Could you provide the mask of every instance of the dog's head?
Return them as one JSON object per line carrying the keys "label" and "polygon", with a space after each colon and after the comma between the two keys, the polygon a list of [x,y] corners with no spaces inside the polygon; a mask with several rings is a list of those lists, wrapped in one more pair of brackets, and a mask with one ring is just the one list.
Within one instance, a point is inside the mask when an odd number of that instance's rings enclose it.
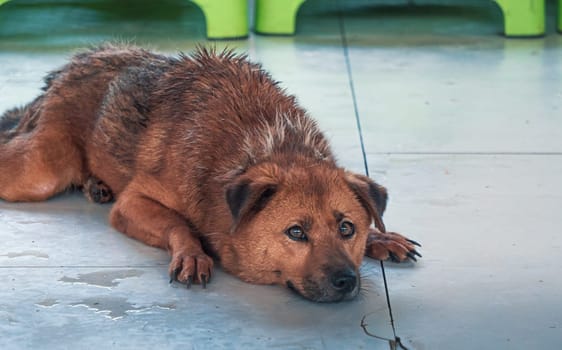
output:
{"label": "dog's head", "polygon": [[224,268],[246,281],[254,283],[283,284],[308,299],[320,302],[328,302],[352,299],[357,295],[360,287],[359,267],[363,259],[370,225],[375,220],[382,226],[381,216],[385,208],[387,199],[386,189],[364,176],[354,174],[329,164],[279,166],[274,163],[265,163],[252,167],[234,180],[227,188],[226,197],[233,219],[233,226],[229,242],[224,245],[220,255]]}

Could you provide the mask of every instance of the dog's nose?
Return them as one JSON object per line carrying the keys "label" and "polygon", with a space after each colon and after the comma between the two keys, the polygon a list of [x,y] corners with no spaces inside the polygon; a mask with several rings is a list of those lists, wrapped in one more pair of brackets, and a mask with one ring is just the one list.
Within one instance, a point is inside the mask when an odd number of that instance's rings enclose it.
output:
{"label": "dog's nose", "polygon": [[344,293],[349,293],[354,290],[357,284],[357,275],[353,269],[347,269],[341,270],[334,273],[331,277],[331,283],[333,288],[339,292]]}

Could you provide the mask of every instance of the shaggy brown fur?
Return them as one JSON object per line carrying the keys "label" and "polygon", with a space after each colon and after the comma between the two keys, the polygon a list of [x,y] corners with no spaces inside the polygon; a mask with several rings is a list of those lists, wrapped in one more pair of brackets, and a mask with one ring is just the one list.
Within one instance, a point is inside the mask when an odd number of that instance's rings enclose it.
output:
{"label": "shaggy brown fur", "polygon": [[[378,259],[415,260],[414,242],[394,233],[385,233],[381,218],[387,199],[386,190],[366,177],[351,173],[337,166],[326,139],[292,96],[286,94],[259,65],[229,51],[218,53],[201,48],[190,56],[168,57],[136,48],[107,45],[74,56],[69,64],[47,76],[43,94],[26,106],[6,112],[0,124],[0,198],[10,201],[42,201],[72,186],[83,187],[87,197],[96,202],[116,201],[110,213],[110,222],[118,230],[147,244],[169,250],[171,257],[169,272],[173,279],[187,284],[208,282],[212,273],[213,257],[219,260],[225,270],[248,282],[287,285],[305,297],[317,301],[335,301],[353,298],[359,289],[359,266],[365,254]],[[369,228],[374,220],[379,230]]]}

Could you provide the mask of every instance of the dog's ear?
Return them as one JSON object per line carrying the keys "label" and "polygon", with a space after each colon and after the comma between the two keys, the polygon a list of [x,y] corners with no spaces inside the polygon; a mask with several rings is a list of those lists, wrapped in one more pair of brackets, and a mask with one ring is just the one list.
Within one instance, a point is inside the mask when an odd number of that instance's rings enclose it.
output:
{"label": "dog's ear", "polygon": [[386,208],[388,198],[388,194],[386,188],[376,183],[366,176],[348,172],[346,172],[346,179],[350,187],[357,197],[360,202],[365,208],[374,220],[377,227],[383,232],[385,231],[384,224],[382,220],[382,216]]}
{"label": "dog's ear", "polygon": [[241,225],[256,214],[263,209],[276,192],[278,184],[278,180],[275,175],[275,169],[267,168],[263,168],[257,170],[253,169],[235,179],[231,184],[226,187],[226,199],[233,218],[235,228]]}

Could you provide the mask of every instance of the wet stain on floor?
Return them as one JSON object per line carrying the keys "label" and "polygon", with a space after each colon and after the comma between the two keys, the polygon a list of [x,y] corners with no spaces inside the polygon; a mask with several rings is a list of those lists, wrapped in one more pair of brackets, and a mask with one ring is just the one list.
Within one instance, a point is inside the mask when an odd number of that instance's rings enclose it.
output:
{"label": "wet stain on floor", "polygon": [[58,305],[58,300],[50,298],[48,298],[36,303],[36,305],[48,308]]}
{"label": "wet stain on floor", "polygon": [[141,276],[144,272],[140,270],[130,269],[125,270],[99,271],[84,274],[80,274],[75,278],[65,276],[59,279],[59,281],[70,283],[79,283],[91,285],[108,288],[117,286],[119,284],[119,280],[122,280],[128,278]]}
{"label": "wet stain on floor", "polygon": [[16,252],[9,252],[5,254],[0,255],[0,256],[5,257],[11,258],[28,257],[28,256],[47,259],[50,258],[48,254],[37,251],[31,250],[26,250],[28,251]]}
{"label": "wet stain on floor", "polygon": [[69,305],[76,307],[85,307],[90,310],[93,310],[97,313],[103,314],[104,316],[114,320],[122,318],[126,316],[130,313],[137,313],[156,308],[172,310],[176,308],[175,304],[169,303],[165,304],[155,303],[148,306],[138,307],[133,305],[125,297],[111,297],[101,296],[97,297],[87,298]]}

